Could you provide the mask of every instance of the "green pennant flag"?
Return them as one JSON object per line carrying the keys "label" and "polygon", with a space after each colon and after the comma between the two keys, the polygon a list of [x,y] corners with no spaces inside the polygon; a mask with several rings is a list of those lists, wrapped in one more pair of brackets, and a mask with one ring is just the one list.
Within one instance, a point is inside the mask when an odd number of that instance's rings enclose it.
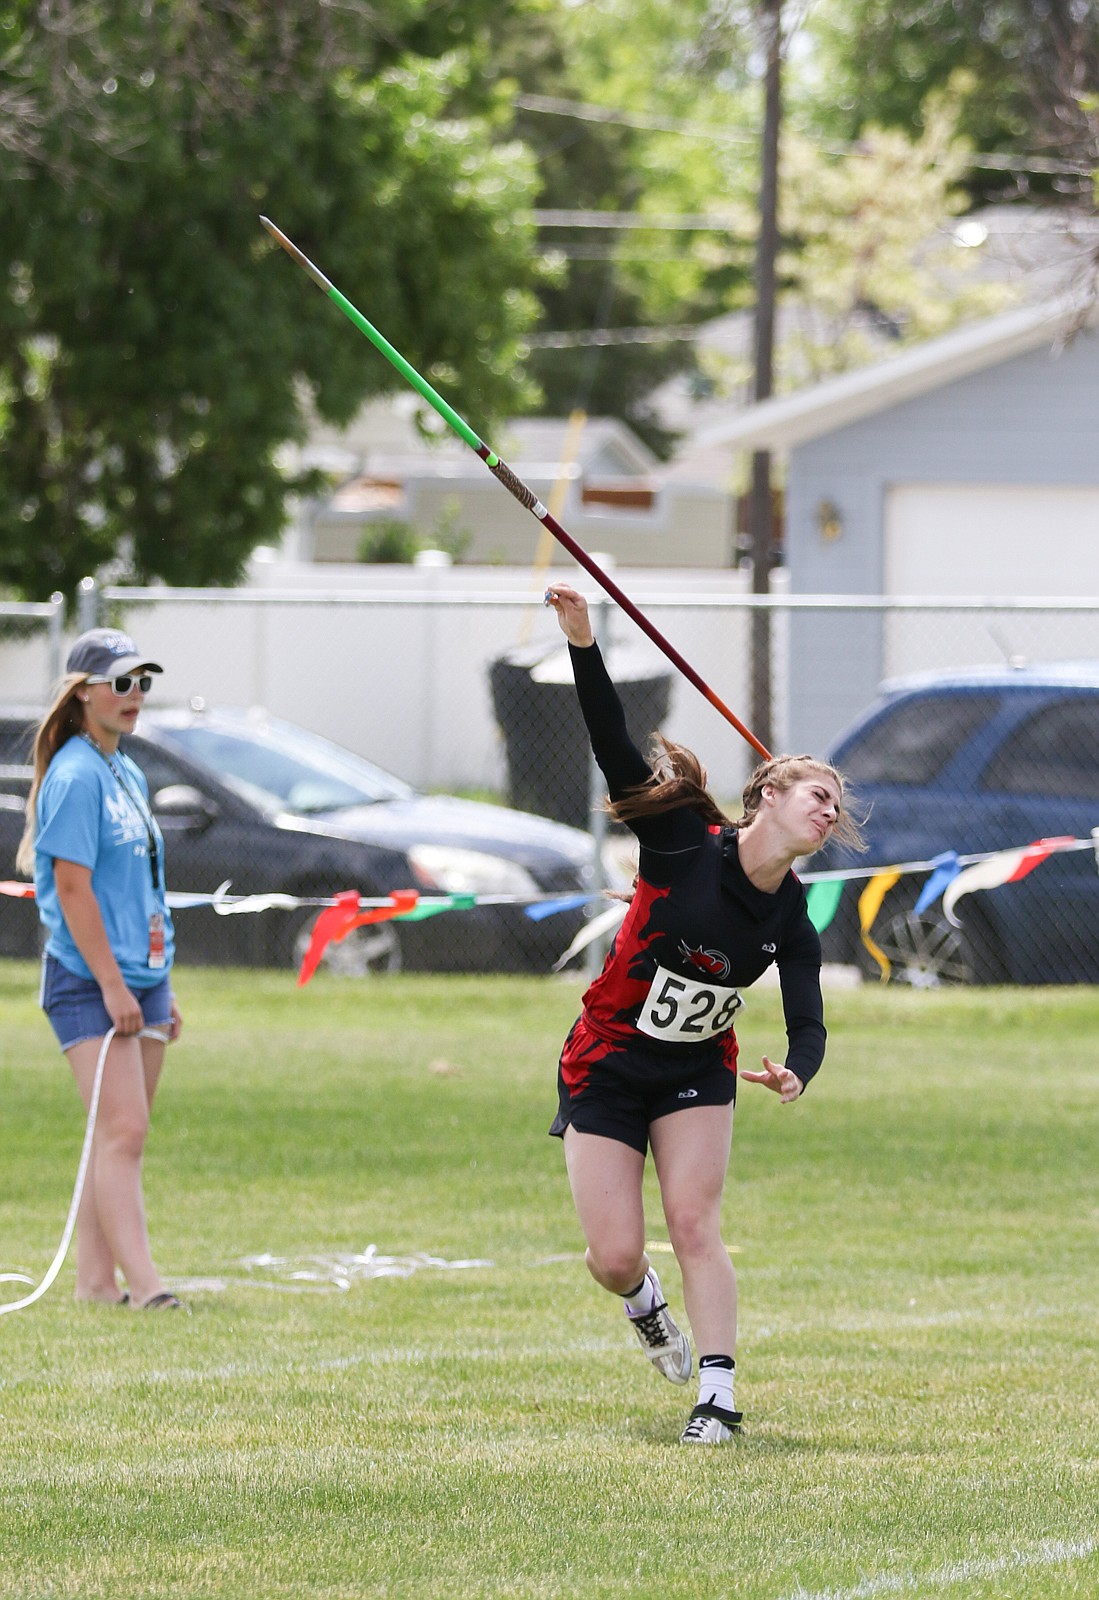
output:
{"label": "green pennant flag", "polygon": [[420,921],[445,911],[461,909],[470,909],[476,906],[476,896],[469,894],[456,894],[448,897],[443,901],[432,904],[419,904],[407,912],[399,914],[394,920],[409,921]]}
{"label": "green pennant flag", "polygon": [[845,884],[842,879],[817,882],[809,885],[807,892],[807,907],[809,918],[818,933],[823,932],[830,924],[836,914]]}

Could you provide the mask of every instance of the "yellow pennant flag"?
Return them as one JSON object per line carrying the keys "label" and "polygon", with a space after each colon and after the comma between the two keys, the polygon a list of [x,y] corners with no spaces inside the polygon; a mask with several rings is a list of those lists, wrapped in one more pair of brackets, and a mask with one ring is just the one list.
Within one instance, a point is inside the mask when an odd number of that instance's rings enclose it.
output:
{"label": "yellow pennant flag", "polygon": [[885,896],[902,875],[900,870],[891,869],[877,874],[871,878],[858,900],[858,910],[862,943],[881,968],[881,981],[888,982],[891,974],[891,963],[884,953],[870,937],[870,931]]}

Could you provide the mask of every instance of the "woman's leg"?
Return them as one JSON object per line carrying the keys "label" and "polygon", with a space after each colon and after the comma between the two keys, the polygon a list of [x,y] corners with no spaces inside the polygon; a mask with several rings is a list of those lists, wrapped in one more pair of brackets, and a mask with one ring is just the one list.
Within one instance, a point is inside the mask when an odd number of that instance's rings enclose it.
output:
{"label": "woman's leg", "polygon": [[[83,1231],[78,1233],[77,1294],[88,1292],[87,1285],[101,1286],[108,1251],[111,1259],[109,1282],[114,1284],[114,1263],[121,1268],[134,1299],[141,1305],[164,1287],[150,1254],[141,1181],[141,1165],[149,1118],[149,1079],[154,1090],[160,1064],[150,1073],[141,1047],[150,1043],[130,1036],[112,1039],[104,1069],[89,1177],[92,1187],[86,1203],[94,1205],[94,1218],[81,1216]],[[85,1108],[90,1104],[101,1039],[91,1039],[72,1047],[67,1053]],[[81,1257],[86,1243],[87,1257]]]}
{"label": "woman's leg", "polygon": [[587,1246],[586,1258],[588,1269],[597,1282],[613,1293],[624,1295],[635,1289],[644,1277],[650,1263],[644,1249],[645,1237],[642,1186],[645,1155],[625,1143],[604,1136],[580,1132],[570,1125],[564,1131],[565,1160],[573,1198]]}
{"label": "woman's leg", "polygon": [[85,1175],[85,1181],[77,1216],[76,1233],[77,1244],[76,1255],[77,1279],[75,1293],[76,1299],[115,1303],[121,1300],[121,1292],[117,1283],[115,1257],[100,1224],[95,1191],[96,1155],[94,1148]]}
{"label": "woman's leg", "polygon": [[143,1072],[145,1083],[147,1107],[150,1111],[160,1078],[165,1055],[166,1043],[158,1038],[139,1036]]}
{"label": "woman's leg", "polygon": [[731,1144],[733,1106],[700,1106],[661,1117],[650,1126],[650,1138],[670,1239],[682,1273],[684,1298],[698,1354],[736,1356],[737,1289],[735,1272],[720,1232],[720,1209]]}

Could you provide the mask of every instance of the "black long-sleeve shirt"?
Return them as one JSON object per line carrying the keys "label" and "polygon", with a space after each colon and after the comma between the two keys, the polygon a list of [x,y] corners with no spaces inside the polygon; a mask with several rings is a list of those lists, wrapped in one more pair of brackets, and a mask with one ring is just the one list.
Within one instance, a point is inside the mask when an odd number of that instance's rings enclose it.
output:
{"label": "black long-sleeve shirt", "polygon": [[[731,1024],[738,1002],[734,991],[752,983],[774,962],[778,967],[789,1048],[785,1063],[805,1085],[815,1075],[823,1059],[826,1037],[819,979],[821,952],[819,936],[808,918],[804,888],[790,871],[774,893],[763,892],[750,881],[740,863],[736,828],[709,824],[699,813],[683,806],[628,822],[640,845],[638,881],[634,897],[602,970],[584,995],[584,1011],[593,1030],[612,1040],[646,1034],[645,1047],[681,1053],[711,1041]],[[629,736],[621,703],[597,646],[570,647],[578,698],[596,758],[613,801],[651,777],[651,767]]]}

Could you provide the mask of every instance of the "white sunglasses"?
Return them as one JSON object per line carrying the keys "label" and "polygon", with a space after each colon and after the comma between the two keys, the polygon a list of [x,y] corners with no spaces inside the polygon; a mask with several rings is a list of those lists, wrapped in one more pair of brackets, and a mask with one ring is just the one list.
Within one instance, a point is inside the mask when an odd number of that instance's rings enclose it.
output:
{"label": "white sunglasses", "polygon": [[116,697],[126,697],[135,686],[145,695],[152,688],[153,676],[147,673],[137,675],[131,674],[121,674],[113,678],[104,676],[89,676],[85,681],[90,685],[109,683]]}

